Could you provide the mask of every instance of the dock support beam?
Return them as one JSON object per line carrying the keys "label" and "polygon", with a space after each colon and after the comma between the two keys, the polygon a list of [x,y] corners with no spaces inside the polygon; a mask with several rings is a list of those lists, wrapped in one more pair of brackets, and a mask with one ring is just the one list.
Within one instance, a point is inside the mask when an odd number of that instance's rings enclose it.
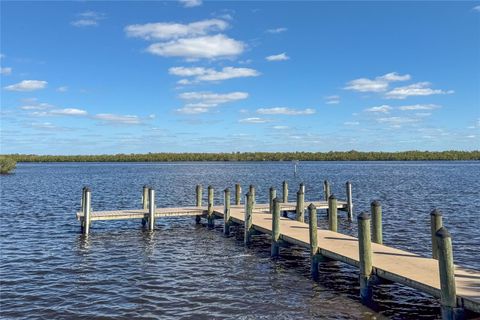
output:
{"label": "dock support beam", "polygon": [[84,193],[83,214],[84,212],[83,229],[83,233],[86,235],[90,234],[89,233],[90,226],[91,204],[91,191],[88,187],[84,187],[83,191]]}
{"label": "dock support beam", "polygon": [[382,223],[382,209],[380,201],[376,200],[374,200],[371,204],[372,227],[372,242],[379,244],[383,244]]}
{"label": "dock support beam", "polygon": [[272,185],[269,190],[269,213],[272,214],[273,214],[273,201],[276,197],[276,190]]}
{"label": "dock support beam", "polygon": [[277,257],[279,256],[280,244],[280,201],[278,198],[274,198],[273,201],[272,223],[272,234],[271,253],[271,257]]}
{"label": "dock support beam", "polygon": [[241,186],[240,184],[236,184],[235,187],[235,205],[240,205],[241,203]]}
{"label": "dock support beam", "polygon": [[245,206],[244,227],[244,241],[245,245],[249,245],[251,242],[251,236],[253,232],[252,221],[253,207],[254,205],[253,196],[249,191],[246,195],[245,200]]}
{"label": "dock support beam", "polygon": [[154,188],[149,188],[149,230],[152,231],[154,230],[155,220],[155,192]]}
{"label": "dock support beam", "polygon": [[210,184],[208,187],[208,199],[207,218],[207,224],[208,228],[214,228],[214,217],[213,213],[214,197],[214,190],[212,186]]}
{"label": "dock support beam", "polygon": [[440,279],[441,295],[441,311],[443,320],[451,320],[463,318],[463,311],[461,308],[457,308],[456,293],[454,270],[452,246],[451,235],[445,227],[441,227],[435,234],[438,250],[438,259]]}
{"label": "dock support beam", "polygon": [[301,185],[300,183],[299,191],[297,192],[296,211],[296,220],[302,222],[304,222],[304,209],[305,211],[304,204],[304,196],[305,196],[304,192],[305,188],[303,182]]}
{"label": "dock support beam", "polygon": [[[143,187],[142,198],[142,206],[143,210],[148,210],[149,206],[148,201],[149,193],[149,189],[148,185],[144,185]],[[144,217],[141,222],[143,227],[144,226],[147,224],[148,217],[146,213],[144,216]]]}
{"label": "dock support beam", "polygon": [[288,203],[288,183],[287,181],[283,181],[282,188],[283,186],[283,203]]}
{"label": "dock support beam", "polygon": [[351,221],[353,220],[353,207],[352,188],[352,183],[349,181],[347,181],[346,184],[346,190],[347,202],[347,206],[348,220]]}
{"label": "dock support beam", "polygon": [[318,279],[319,273],[318,269],[320,257],[318,246],[317,217],[317,210],[313,202],[308,206],[309,220],[309,229],[310,243],[311,265],[311,274],[314,279]]}
{"label": "dock support beam", "polygon": [[329,206],[328,212],[329,230],[336,232],[337,232],[338,228],[337,207],[337,200],[333,194],[329,196],[328,201],[328,208]]}
{"label": "dock support beam", "polygon": [[431,229],[432,251],[432,258],[437,259],[438,259],[438,247],[436,237],[436,232],[443,226],[442,217],[442,213],[439,209],[434,209],[430,214]]}
{"label": "dock support beam", "polygon": [[[202,207],[203,189],[202,185],[197,185],[196,188],[196,207],[200,208],[201,207]],[[196,220],[196,224],[199,224],[201,220],[201,213],[200,215],[196,215],[195,220]]]}
{"label": "dock support beam", "polygon": [[230,216],[230,189],[228,188],[227,187],[224,191],[224,235],[229,235],[230,233],[230,227],[231,223]]}
{"label": "dock support beam", "polygon": [[363,212],[357,217],[358,223],[358,230],[359,252],[360,285],[360,297],[363,303],[367,304],[371,301],[372,297],[371,277],[372,273],[372,252],[371,245],[370,222],[370,216],[367,212]]}

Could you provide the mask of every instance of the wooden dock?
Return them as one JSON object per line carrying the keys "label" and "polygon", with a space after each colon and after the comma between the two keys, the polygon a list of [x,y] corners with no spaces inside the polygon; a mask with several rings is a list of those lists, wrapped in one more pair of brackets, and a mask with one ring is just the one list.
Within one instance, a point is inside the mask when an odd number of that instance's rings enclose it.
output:
{"label": "wooden dock", "polygon": [[[372,224],[368,214],[363,213],[358,216],[359,230],[359,239],[336,232],[337,210],[352,212],[351,187],[347,185],[347,201],[336,200],[334,196],[325,193],[326,200],[310,203],[307,211],[303,204],[304,186],[300,186],[296,202],[281,202],[275,191],[270,189],[270,204],[256,204],[254,200],[255,188],[250,188],[245,200],[245,204],[241,206],[237,189],[234,205],[230,204],[230,190],[224,190],[225,202],[223,206],[213,206],[213,188],[209,189],[209,200],[207,206],[201,206],[201,188],[197,188],[197,205],[193,207],[171,208],[155,208],[154,202],[147,199],[154,199],[154,189],[144,190],[144,209],[90,212],[90,190],[85,191],[82,200],[83,211],[77,213],[77,218],[88,231],[91,221],[105,220],[140,219],[152,229],[155,218],[178,216],[196,216],[198,223],[202,217],[207,219],[207,225],[212,227],[216,219],[224,219],[224,232],[228,234],[231,225],[244,225],[246,245],[253,241],[251,236],[257,233],[272,235],[272,256],[277,256],[283,243],[295,244],[310,250],[312,259],[312,275],[318,274],[318,262],[320,258],[332,259],[360,268],[360,294],[363,302],[367,302],[371,297],[372,285],[383,279],[399,283],[429,294],[441,299],[442,319],[462,319],[464,308],[480,314],[480,271],[469,270],[453,264],[450,235],[442,225],[441,214],[436,210],[431,213],[433,255],[437,259],[424,257],[388,246],[382,244],[381,229],[381,206],[379,202],[371,202]],[[328,209],[329,221],[329,230],[317,230],[317,209]],[[296,220],[280,216],[281,211],[296,211]],[[309,224],[305,223],[303,217],[306,210],[309,214]],[[374,227],[370,235],[370,225]]]}

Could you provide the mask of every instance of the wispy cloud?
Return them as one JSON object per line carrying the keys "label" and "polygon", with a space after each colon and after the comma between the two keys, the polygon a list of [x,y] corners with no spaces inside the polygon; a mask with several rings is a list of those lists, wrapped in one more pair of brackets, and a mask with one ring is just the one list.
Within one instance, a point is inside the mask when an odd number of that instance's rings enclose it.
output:
{"label": "wispy cloud", "polygon": [[179,98],[187,102],[183,107],[177,110],[178,113],[187,114],[194,114],[205,113],[210,111],[214,108],[222,104],[242,100],[248,98],[248,93],[244,92],[216,93],[208,92],[187,92],[179,94]]}
{"label": "wispy cloud", "polygon": [[474,7],[471,9],[478,12],[480,12],[480,5],[478,5]]}
{"label": "wispy cloud", "polygon": [[81,109],[71,108],[65,108],[63,109],[55,109],[50,111],[49,113],[53,115],[70,116],[85,116],[88,114],[87,111]]}
{"label": "wispy cloud", "polygon": [[267,33],[276,34],[284,32],[286,32],[288,29],[284,27],[277,27],[279,28],[267,29],[266,31]]}
{"label": "wispy cloud", "polygon": [[273,129],[278,130],[286,130],[290,128],[287,126],[282,125],[278,125],[276,126],[272,126]]}
{"label": "wispy cloud", "polygon": [[243,42],[232,39],[222,34],[211,36],[205,36],[193,38],[183,38],[161,43],[156,43],[149,46],[146,51],[152,54],[167,57],[182,57],[189,60],[206,59],[225,58],[237,56],[243,52],[245,46]]}
{"label": "wispy cloud", "polygon": [[256,112],[260,114],[277,115],[310,115],[315,113],[315,109],[310,108],[302,109],[304,110],[284,107],[274,107],[272,108],[261,108],[256,110]]}
{"label": "wispy cloud", "polygon": [[29,91],[33,91],[42,89],[46,88],[46,87],[48,83],[47,81],[35,80],[22,80],[24,81],[4,87],[5,90],[12,91],[18,91],[22,92]]}
{"label": "wispy cloud", "polygon": [[22,110],[28,110],[26,111],[33,110],[44,110],[53,108],[53,106],[47,103],[37,103],[34,101],[28,101],[30,102],[34,102],[27,105],[22,106],[18,107]]}
{"label": "wispy cloud", "polygon": [[267,56],[265,59],[268,61],[282,61],[289,60],[290,58],[285,52],[280,54]]}
{"label": "wispy cloud", "polygon": [[117,124],[126,125],[137,125],[142,123],[142,119],[139,117],[135,115],[125,115],[109,114],[105,113],[107,114],[97,114],[93,117],[94,119],[99,120],[105,123]]}
{"label": "wispy cloud", "polygon": [[127,36],[141,38],[145,40],[165,40],[182,38],[202,36],[212,32],[218,32],[227,29],[229,25],[226,21],[218,19],[209,19],[185,24],[166,22],[139,24],[130,25],[126,26],[124,30]]}
{"label": "wispy cloud", "polygon": [[71,21],[71,25],[77,27],[90,27],[97,26],[99,25],[99,21],[105,18],[105,14],[92,11],[88,11],[77,14],[78,19]]}
{"label": "wispy cloud", "polygon": [[257,117],[251,117],[249,118],[240,119],[239,121],[240,123],[257,124],[259,124],[271,122],[271,120]]}
{"label": "wispy cloud", "polygon": [[369,112],[378,113],[389,113],[393,108],[388,105],[380,105],[382,106],[377,106],[368,108],[363,111]]}
{"label": "wispy cloud", "polygon": [[10,75],[12,72],[12,68],[10,67],[2,67],[0,70],[0,74],[3,75]]}
{"label": "wispy cloud", "polygon": [[425,96],[443,94],[451,94],[455,92],[452,90],[444,91],[446,90],[434,89],[430,88],[431,83],[427,82],[419,82],[413,84],[401,87],[394,88],[394,89],[386,93],[385,96],[388,99],[403,99],[407,98],[411,96]]}
{"label": "wispy cloud", "polygon": [[325,99],[325,103],[328,104],[339,104],[340,102],[340,96],[336,95],[330,95],[332,96],[328,96],[323,99]]}
{"label": "wispy cloud", "polygon": [[247,77],[255,77],[260,75],[259,71],[249,68],[245,68],[225,67],[218,71],[214,69],[210,68],[196,67],[173,67],[169,69],[169,73],[173,75],[185,77],[193,77],[193,80],[184,79],[180,80],[178,84],[188,84],[195,83],[203,81],[218,81],[236,78]]}
{"label": "wispy cloud", "polygon": [[58,87],[56,90],[59,92],[62,92],[63,93],[68,91],[68,87],[66,86],[61,86],[62,87]]}
{"label": "wispy cloud", "polygon": [[178,0],[180,4],[187,8],[190,8],[200,6],[202,5],[202,0]]}
{"label": "wispy cloud", "polygon": [[353,80],[348,82],[346,87],[343,88],[345,89],[360,92],[383,92],[387,90],[390,82],[399,81],[403,81],[410,80],[411,76],[409,74],[401,75],[395,72],[391,72],[381,76],[376,77],[375,79],[361,78]]}
{"label": "wispy cloud", "polygon": [[416,104],[414,105],[407,105],[398,107],[398,109],[403,111],[418,110],[431,110],[435,109],[440,108],[440,106],[435,104]]}
{"label": "wispy cloud", "polygon": [[357,121],[347,121],[343,123],[344,125],[349,126],[357,126],[361,123]]}

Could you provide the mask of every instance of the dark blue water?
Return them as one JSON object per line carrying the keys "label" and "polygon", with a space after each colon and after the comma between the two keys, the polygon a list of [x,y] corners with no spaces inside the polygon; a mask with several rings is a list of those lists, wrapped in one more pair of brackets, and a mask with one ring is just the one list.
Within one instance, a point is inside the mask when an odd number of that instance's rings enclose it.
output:
{"label": "dark blue water", "polygon": [[[298,176],[294,178],[292,163],[165,163],[19,164],[15,174],[0,177],[1,187],[0,232],[0,310],[2,318],[75,319],[134,319],[176,318],[195,319],[219,318],[302,319],[354,319],[387,318],[439,319],[439,305],[437,300],[408,288],[394,284],[377,285],[374,289],[377,305],[371,309],[360,305],[358,297],[357,270],[337,262],[322,262],[320,280],[314,281],[310,278],[308,253],[303,249],[293,246],[283,250],[278,260],[270,259],[270,242],[267,236],[256,237],[250,249],[243,246],[241,229],[228,239],[222,235],[220,226],[214,230],[208,230],[189,217],[158,219],[156,231],[150,234],[136,221],[94,222],[88,239],[81,235],[74,213],[79,209],[82,185],[91,186],[93,210],[139,208],[142,186],[146,183],[155,187],[157,206],[178,206],[195,204],[195,184],[214,185],[217,204],[223,201],[222,189],[241,182],[244,191],[250,183],[256,185],[258,202],[266,202],[269,186],[276,186],[280,193],[282,180],[289,180],[291,201],[301,181],[306,183],[306,202],[321,199],[324,178],[331,181],[333,193],[339,198],[345,198],[345,181],[352,180],[355,211],[368,210],[370,201],[377,198],[383,203],[384,243],[426,256],[430,256],[429,212],[436,207],[444,212],[444,224],[453,235],[455,263],[480,270],[480,230],[480,162],[306,162],[299,165]],[[356,225],[341,218],[338,231],[356,236]],[[319,227],[327,226],[325,213],[319,212]]]}

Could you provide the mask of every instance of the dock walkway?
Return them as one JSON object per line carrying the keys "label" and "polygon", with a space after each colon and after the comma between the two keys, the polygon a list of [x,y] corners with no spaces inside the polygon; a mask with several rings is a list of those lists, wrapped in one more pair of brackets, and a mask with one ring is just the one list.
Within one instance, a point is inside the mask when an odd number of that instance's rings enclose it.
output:
{"label": "dock walkway", "polygon": [[[367,282],[376,278],[396,282],[432,295],[441,299],[443,319],[459,319],[463,308],[480,314],[480,272],[453,265],[450,236],[447,231],[447,251],[442,251],[439,258],[437,253],[437,259],[424,257],[388,246],[382,245],[383,241],[373,240],[376,236],[372,234],[372,243],[370,243],[370,216],[361,227],[359,217],[359,239],[336,232],[336,221],[333,228],[330,220],[337,220],[337,209],[352,213],[351,201],[340,201],[331,196],[328,201],[316,201],[309,209],[310,218],[315,220],[309,224],[303,222],[305,209],[302,197],[298,198],[301,202],[289,202],[283,203],[271,193],[269,204],[254,204],[254,193],[249,192],[245,200],[246,205],[230,205],[230,192],[225,190],[225,206],[213,206],[213,188],[209,195],[208,206],[201,206],[201,198],[197,191],[197,206],[174,208],[157,208],[147,199],[155,199],[154,190],[149,188],[149,197],[144,196],[144,209],[91,212],[90,191],[85,188],[82,200],[83,211],[76,214],[87,234],[92,221],[132,219],[141,219],[144,224],[149,223],[149,229],[153,231],[155,218],[179,216],[195,216],[198,223],[202,217],[207,218],[208,226],[213,227],[215,218],[224,220],[224,231],[234,224],[245,226],[246,236],[252,232],[272,235],[272,256],[274,244],[283,242],[297,245],[312,250],[312,276],[313,274],[313,260],[316,255],[348,264],[360,268],[361,295],[365,287],[371,287],[372,282],[367,285],[361,281],[367,265]],[[316,220],[317,209],[328,209],[330,230],[318,230]],[[431,213],[432,233],[438,237],[440,229],[446,229],[442,227],[441,213]],[[372,206],[372,213],[379,212],[380,220],[374,218],[371,225],[380,224],[380,236],[381,234],[381,209],[379,202],[373,201]],[[296,211],[296,221],[287,217],[279,217],[279,211]],[[444,245],[432,245],[439,251]],[[369,244],[365,246],[365,233]],[[313,233],[316,233],[316,239],[312,240]],[[314,215],[310,209],[315,208]]]}

